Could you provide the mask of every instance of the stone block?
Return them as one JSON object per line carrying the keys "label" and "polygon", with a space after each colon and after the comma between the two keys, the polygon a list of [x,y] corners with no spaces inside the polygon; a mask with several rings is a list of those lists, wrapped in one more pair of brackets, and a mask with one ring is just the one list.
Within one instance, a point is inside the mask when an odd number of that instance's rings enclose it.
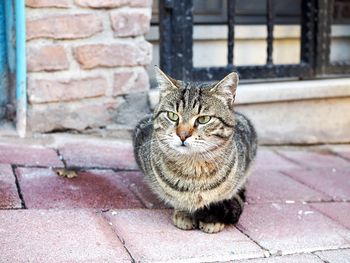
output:
{"label": "stone block", "polygon": [[78,143],[68,143],[59,148],[59,151],[66,163],[70,167],[89,168],[111,168],[121,170],[134,170],[138,168],[134,158],[133,150],[131,142],[125,142],[121,141],[112,145],[104,144],[100,144]]}
{"label": "stone block", "polygon": [[271,204],[263,204],[247,205],[244,210],[240,220],[238,224],[238,228],[263,247],[268,250],[272,255],[282,255],[300,253],[305,253],[323,250],[343,248],[350,247],[350,230],[323,215],[313,208],[306,204],[289,204],[273,203]]}
{"label": "stone block", "polygon": [[90,69],[98,67],[108,67],[127,66],[148,65],[151,60],[151,46],[148,42],[141,40],[130,42],[126,43],[126,42],[111,44],[88,44],[79,46],[74,49],[75,57],[83,69]]}
{"label": "stone block", "polygon": [[15,177],[12,170],[11,166],[8,164],[0,164],[0,209],[6,209],[21,208],[21,201],[18,194]]}
{"label": "stone block", "polygon": [[237,105],[236,110],[241,112],[250,118],[254,124],[258,133],[260,143],[269,144],[305,144],[350,142],[350,136],[349,134],[350,126],[349,118],[345,112],[350,112],[350,97],[344,97],[338,98],[311,100],[283,101],[279,102]]}
{"label": "stone block", "polygon": [[146,182],[145,177],[142,173],[143,172],[119,172],[118,174],[122,179],[125,184],[129,186],[128,187],[141,201],[144,205],[146,207],[152,209],[160,209],[171,208],[167,206],[166,206],[164,202],[160,200],[158,196],[152,192],[149,186]]}
{"label": "stone block", "polygon": [[55,130],[63,130],[67,129],[82,130],[88,128],[94,128],[104,126],[111,124],[118,109],[123,100],[122,98],[113,99],[107,98],[105,99],[97,99],[86,101],[61,103],[39,104],[35,104],[30,107],[28,113],[28,130],[35,132],[43,132]]}
{"label": "stone block", "polygon": [[330,162],[331,167],[327,168],[326,167],[318,169],[308,170],[292,170],[285,172],[288,175],[311,188],[328,195],[332,197],[333,200],[342,201],[346,201],[350,200],[350,182],[349,178],[350,174],[350,170],[346,168],[334,168]]}
{"label": "stone block", "polygon": [[234,263],[325,263],[316,256],[312,254],[294,254],[296,255],[280,256],[271,257],[259,259],[245,260],[241,260]]}
{"label": "stone block", "polygon": [[47,71],[53,71],[64,70],[69,68],[69,64],[67,56],[64,47],[60,45],[56,45],[34,46],[29,45],[27,49],[27,64],[28,72]]}
{"label": "stone block", "polygon": [[103,27],[101,19],[95,14],[74,14],[70,15],[50,16],[47,17],[35,19],[27,21],[27,40],[35,39],[40,38],[63,39],[72,39],[87,38],[92,36],[102,31]]}
{"label": "stone block", "polygon": [[284,170],[300,168],[300,166],[280,156],[271,150],[264,148],[259,147],[258,150],[255,162],[253,164],[252,169],[258,171],[265,170],[284,171]]}
{"label": "stone block", "polygon": [[34,209],[61,209],[84,208],[103,210],[114,208],[143,208],[143,206],[134,194],[123,183],[122,179],[115,173],[109,170],[91,170],[77,173],[77,177],[69,178],[58,176],[53,170],[44,168],[17,168],[16,171],[21,189],[23,198],[27,208]]}
{"label": "stone block", "polygon": [[199,230],[187,231],[181,230],[172,225],[171,220],[171,214],[166,210],[118,210],[109,212],[104,214],[115,230],[136,262],[221,262],[238,259],[260,257],[264,257],[264,251],[247,237],[241,233],[234,227],[228,227],[221,232],[216,234],[207,234]]}
{"label": "stone block", "polygon": [[116,37],[126,37],[133,36],[142,35],[146,34],[149,30],[150,26],[150,18],[151,20],[150,10],[144,11],[146,10],[115,10],[110,13],[111,25],[113,30]]}
{"label": "stone block", "polygon": [[31,103],[59,102],[65,101],[76,100],[86,98],[103,96],[105,94],[107,87],[107,82],[105,78],[101,77],[86,77],[88,78],[76,79],[32,79],[30,78],[28,82],[28,98]]}
{"label": "stone block", "polygon": [[144,69],[140,71],[128,71],[118,72],[114,74],[113,96],[121,95],[138,92],[143,92],[149,90],[149,80],[147,72]]}
{"label": "stone block", "polygon": [[319,167],[332,168],[337,169],[343,167],[343,168],[350,167],[350,160],[349,162],[329,152],[325,151],[310,151],[290,150],[279,150],[278,152],[283,156],[288,159],[304,167],[313,168],[321,168]]}
{"label": "stone block", "polygon": [[12,144],[0,143],[0,163],[5,163],[18,165],[31,166],[38,166],[63,167],[63,163],[59,158],[55,150],[47,148],[27,145],[21,145],[21,143],[17,144]]}
{"label": "stone block", "polygon": [[65,262],[131,262],[130,257],[113,231],[104,219],[99,215],[89,211],[79,210],[5,210],[0,212],[0,227],[1,231],[0,240],[1,247],[0,262],[50,262],[54,263]]}
{"label": "stone block", "polygon": [[350,249],[340,249],[342,250],[323,251],[316,252],[315,254],[325,262],[334,263],[348,263],[350,258]]}
{"label": "stone block", "polygon": [[263,170],[261,171],[256,171],[252,173],[248,180],[247,187],[247,201],[250,203],[284,202],[298,202],[321,201],[329,201],[333,198],[321,192],[319,192],[287,176],[275,171]]}
{"label": "stone block", "polygon": [[341,224],[350,229],[350,203],[348,202],[328,202],[326,203],[315,203],[311,204],[311,206],[327,216]]}
{"label": "stone block", "polygon": [[61,1],[53,0],[26,0],[25,3],[27,7],[36,8],[69,8],[70,6],[70,1],[68,0],[59,0]]}
{"label": "stone block", "polygon": [[78,6],[85,7],[100,9],[108,9],[117,8],[129,5],[129,6],[134,7],[150,7],[152,4],[152,0],[75,0],[75,2]]}

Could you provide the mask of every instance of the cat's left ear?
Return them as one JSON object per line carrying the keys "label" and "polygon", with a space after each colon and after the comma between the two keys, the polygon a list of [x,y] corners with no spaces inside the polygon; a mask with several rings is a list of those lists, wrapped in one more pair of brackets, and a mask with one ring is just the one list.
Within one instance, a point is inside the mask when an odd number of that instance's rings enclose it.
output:
{"label": "cat's left ear", "polygon": [[229,106],[232,107],[235,99],[237,86],[239,82],[239,77],[237,73],[233,72],[229,74],[215,85],[210,91],[213,94],[215,94],[227,100]]}
{"label": "cat's left ear", "polygon": [[177,80],[174,79],[167,75],[161,70],[156,66],[154,67],[155,71],[155,74],[157,82],[161,92],[169,90],[176,90],[178,89],[177,84]]}

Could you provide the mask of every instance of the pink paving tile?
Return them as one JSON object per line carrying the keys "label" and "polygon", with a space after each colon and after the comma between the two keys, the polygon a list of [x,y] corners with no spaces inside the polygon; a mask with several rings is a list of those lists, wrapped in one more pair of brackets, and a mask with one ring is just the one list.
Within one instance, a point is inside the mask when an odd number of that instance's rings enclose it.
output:
{"label": "pink paving tile", "polygon": [[275,204],[259,204],[246,206],[238,225],[239,228],[251,238],[273,254],[283,255],[288,254],[309,252],[321,250],[344,248],[350,247],[350,230],[321,214],[314,209],[307,205],[297,204]]}
{"label": "pink paving tile", "polygon": [[251,177],[249,177],[247,187],[247,201],[250,203],[279,202],[286,202],[295,201],[299,202],[306,201],[312,201],[331,200],[331,197],[327,195],[314,190],[298,182],[287,176],[275,171],[269,170],[263,170],[259,171],[256,171],[252,173]]}
{"label": "pink paving tile", "polygon": [[48,262],[52,263],[59,262],[130,262],[131,260],[123,246],[107,223],[101,216],[94,213],[81,210],[66,210],[62,211],[44,210],[5,210],[0,212],[0,262]]}
{"label": "pink paving tile", "polygon": [[345,144],[347,145],[331,145],[327,146],[328,149],[335,154],[340,156],[345,159],[350,161],[350,144]]}
{"label": "pink paving tile", "polygon": [[15,178],[11,166],[7,164],[0,164],[0,209],[3,208],[21,208],[21,201],[19,197],[16,185]]}
{"label": "pink paving tile", "polygon": [[37,147],[25,145],[21,145],[15,144],[17,145],[0,144],[0,163],[4,163],[21,165],[34,166],[46,166],[59,167],[63,167],[63,163],[59,158],[56,152],[52,149],[45,148],[41,147]]}
{"label": "pink paving tile", "polygon": [[327,168],[322,169],[304,170],[293,170],[287,171],[284,173],[308,186],[311,188],[324,193],[330,196],[335,200],[339,201],[346,200],[350,200],[350,168],[346,169],[340,168],[341,169]]}
{"label": "pink paving tile", "polygon": [[258,171],[263,170],[283,170],[296,168],[300,168],[298,165],[283,158],[271,150],[263,149],[259,149],[257,155],[256,160],[254,164],[253,169]]}
{"label": "pink paving tile", "polygon": [[49,169],[43,168],[18,168],[16,171],[24,200],[25,203],[28,208],[83,208],[107,209],[114,208],[139,208],[144,207],[133,193],[123,183],[122,179],[115,173],[109,170],[92,170],[84,172],[79,172],[77,177],[69,179],[57,176],[55,172]]}
{"label": "pink paving tile", "polygon": [[325,263],[316,256],[312,254],[297,254],[295,255],[281,256],[264,258],[260,259],[253,259],[249,260],[235,261],[237,263]]}
{"label": "pink paving tile", "polygon": [[123,179],[123,181],[129,188],[141,201],[144,205],[146,207],[152,209],[156,208],[158,209],[163,208],[168,208],[150,189],[145,180],[144,175],[140,172],[120,172],[116,173]]}
{"label": "pink paving tile", "polygon": [[346,168],[350,168],[350,162],[347,161],[329,152],[323,152],[301,151],[295,151],[279,150],[278,152],[285,157],[296,162],[305,167],[314,168],[326,167],[327,168],[335,168],[337,169],[341,167]]}
{"label": "pink paving tile", "polygon": [[350,249],[342,249],[340,250],[324,251],[316,252],[315,254],[321,258],[326,263],[349,263],[350,261]]}
{"label": "pink paving tile", "polygon": [[63,157],[69,167],[102,168],[126,169],[130,170],[138,169],[137,165],[135,161],[133,153],[133,149],[131,143],[118,142],[112,145],[105,145],[97,144],[99,145],[90,144],[86,143],[86,144],[81,143],[77,144],[67,144],[58,150]]}
{"label": "pink paving tile", "polygon": [[232,260],[246,258],[263,257],[264,253],[257,245],[232,226],[217,234],[207,234],[198,230],[186,231],[178,229],[172,225],[170,211],[166,210],[119,210],[106,213],[105,215],[115,229],[116,232],[123,241],[126,247],[136,262],[206,262]]}
{"label": "pink paving tile", "polygon": [[346,202],[343,202],[339,203],[317,203],[311,204],[311,206],[327,216],[331,218],[341,224],[350,229],[350,203]]}
{"label": "pink paving tile", "polygon": [[347,151],[342,151],[336,153],[338,154],[342,157],[350,161],[350,149]]}

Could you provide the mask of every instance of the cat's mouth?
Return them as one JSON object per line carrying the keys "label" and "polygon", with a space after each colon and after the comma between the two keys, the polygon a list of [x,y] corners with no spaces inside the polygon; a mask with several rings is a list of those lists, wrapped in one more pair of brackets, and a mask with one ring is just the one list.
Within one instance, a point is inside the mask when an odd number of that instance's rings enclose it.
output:
{"label": "cat's mouth", "polygon": [[190,153],[192,149],[190,148],[192,148],[188,142],[176,142],[178,143],[174,143],[171,145],[171,149],[172,148],[176,151],[180,152],[181,153]]}
{"label": "cat's mouth", "polygon": [[183,147],[188,147],[189,146],[187,142],[183,141],[184,142],[181,142],[180,146]]}

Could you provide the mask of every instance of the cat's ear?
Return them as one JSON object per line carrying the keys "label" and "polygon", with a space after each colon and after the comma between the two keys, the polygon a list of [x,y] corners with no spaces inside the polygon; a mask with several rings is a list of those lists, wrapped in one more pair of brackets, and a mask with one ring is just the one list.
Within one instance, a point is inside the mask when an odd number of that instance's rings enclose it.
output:
{"label": "cat's ear", "polygon": [[237,86],[239,81],[239,77],[237,73],[236,72],[232,72],[225,77],[214,86],[210,91],[213,94],[215,94],[227,100],[229,106],[232,107],[235,99]]}
{"label": "cat's ear", "polygon": [[176,80],[167,75],[161,70],[156,65],[155,68],[155,74],[158,85],[160,89],[161,94],[162,93],[167,91],[176,89],[177,91],[178,87],[176,85]]}

